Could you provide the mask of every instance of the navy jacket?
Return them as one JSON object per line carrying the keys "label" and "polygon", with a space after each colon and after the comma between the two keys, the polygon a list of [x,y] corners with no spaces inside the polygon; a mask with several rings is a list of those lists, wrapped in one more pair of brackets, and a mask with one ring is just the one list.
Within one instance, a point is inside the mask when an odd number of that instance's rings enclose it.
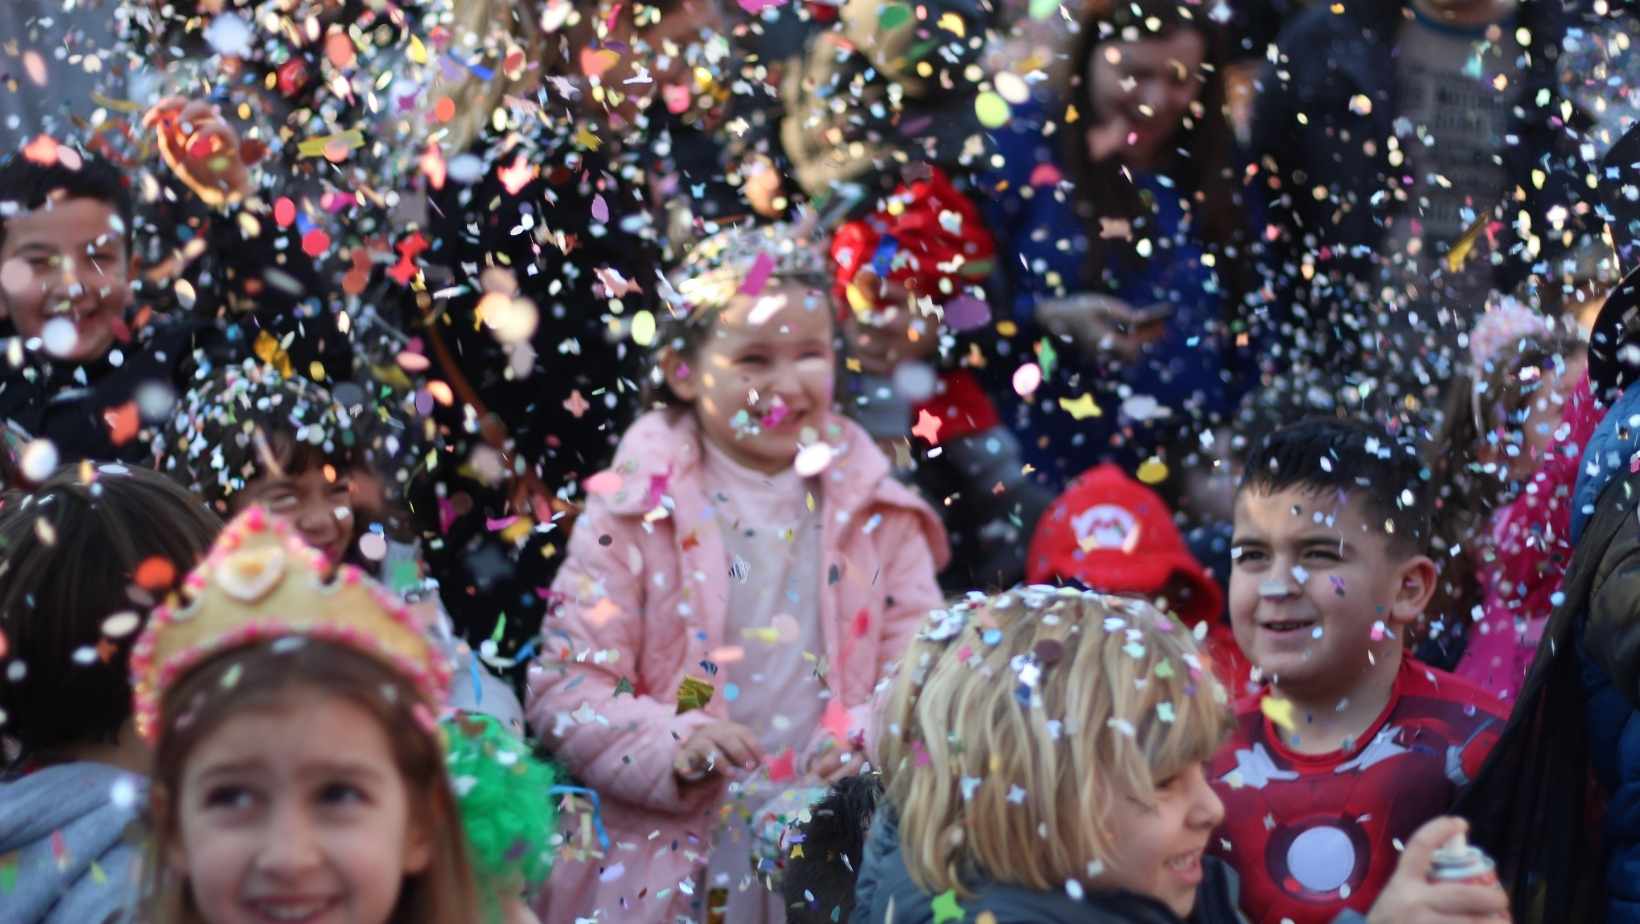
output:
{"label": "navy jacket", "polygon": [[[1247,350],[1234,347],[1226,324],[1228,288],[1217,272],[1203,263],[1204,248],[1189,226],[1179,199],[1189,194],[1164,175],[1135,174],[1135,182],[1156,198],[1154,225],[1148,233],[1158,241],[1156,251],[1139,266],[1116,271],[1116,288],[1108,293],[1140,309],[1160,302],[1172,306],[1165,333],[1136,363],[1093,362],[1058,340],[1043,385],[1027,402],[1019,399],[1008,381],[993,381],[991,391],[1025,447],[1025,459],[1060,487],[1095,464],[1112,460],[1131,471],[1159,447],[1200,432],[1206,424],[1226,421],[1249,383]],[[1038,302],[1087,291],[1089,239],[1100,227],[1078,216],[1060,153],[1060,135],[1043,135],[1043,127],[1063,106],[1033,102],[1015,108],[1011,122],[990,136],[1003,161],[984,186],[1002,191],[981,201],[997,244],[996,314],[1016,321],[1022,333],[1008,348],[1022,352],[1020,359],[995,362],[992,374],[1010,375],[1044,333],[1033,321]],[[1075,419],[1060,403],[1092,395],[1100,415]],[[1166,416],[1144,412],[1147,403]]]}

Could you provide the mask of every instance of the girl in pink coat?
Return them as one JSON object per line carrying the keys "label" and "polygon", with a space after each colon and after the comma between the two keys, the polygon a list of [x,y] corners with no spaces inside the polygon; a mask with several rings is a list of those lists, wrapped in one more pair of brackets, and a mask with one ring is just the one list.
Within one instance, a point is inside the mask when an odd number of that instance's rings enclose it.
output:
{"label": "girl in pink coat", "polygon": [[1471,369],[1453,383],[1442,436],[1432,447],[1436,471],[1444,482],[1437,521],[1444,561],[1439,596],[1429,611],[1443,632],[1450,626],[1461,633],[1463,649],[1452,671],[1510,702],[1519,690],[1534,657],[1573,550],[1568,537],[1573,490],[1582,451],[1602,413],[1590,397],[1583,340],[1513,300],[1503,300],[1480,317],[1470,335]]}
{"label": "girl in pink coat", "polygon": [[539,911],[547,924],[593,917],[618,922],[782,921],[783,911],[752,870],[747,829],[759,805],[793,785],[856,771],[871,693],[927,612],[942,603],[934,576],[947,557],[944,529],[928,504],[890,477],[890,464],[861,427],[833,413],[834,333],[824,254],[789,227],[725,232],[694,250],[669,297],[675,316],[661,325],[653,384],[664,407],[640,417],[623,437],[613,467],[587,480],[589,499],[552,590],[562,603],[543,625],[543,653],[531,670],[527,706],[530,722],[572,774],[599,793],[609,846],[595,854],[563,850]]}

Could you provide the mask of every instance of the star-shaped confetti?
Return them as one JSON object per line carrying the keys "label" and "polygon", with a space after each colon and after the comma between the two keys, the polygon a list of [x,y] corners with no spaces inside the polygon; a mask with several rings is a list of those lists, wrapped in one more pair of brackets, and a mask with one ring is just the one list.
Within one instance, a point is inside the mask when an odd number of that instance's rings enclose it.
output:
{"label": "star-shaped confetti", "polygon": [[948,921],[961,922],[965,917],[965,911],[957,900],[955,890],[948,890],[935,897],[930,907],[933,914],[933,924],[941,924]]}

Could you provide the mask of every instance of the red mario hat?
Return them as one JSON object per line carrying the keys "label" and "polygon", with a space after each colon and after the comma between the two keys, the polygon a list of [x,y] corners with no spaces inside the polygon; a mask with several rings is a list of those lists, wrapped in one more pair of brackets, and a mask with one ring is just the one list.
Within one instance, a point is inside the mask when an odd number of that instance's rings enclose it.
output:
{"label": "red mario hat", "polygon": [[1192,625],[1200,622],[1217,623],[1223,606],[1223,593],[1205,568],[1192,556],[1172,518],[1172,511],[1157,494],[1126,475],[1120,468],[1107,462],[1082,474],[1053,503],[1039,521],[1029,548],[1026,577],[1033,584],[1072,578],[1095,590],[1113,593],[1159,594],[1176,575],[1193,589],[1187,600],[1179,601],[1179,616]]}

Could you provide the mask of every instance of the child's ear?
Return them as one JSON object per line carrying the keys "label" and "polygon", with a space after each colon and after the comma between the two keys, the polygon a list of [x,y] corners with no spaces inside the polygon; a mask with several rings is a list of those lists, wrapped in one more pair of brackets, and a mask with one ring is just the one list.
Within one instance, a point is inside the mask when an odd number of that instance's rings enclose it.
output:
{"label": "child's ear", "polygon": [[426,871],[431,864],[434,850],[432,837],[428,832],[428,827],[423,821],[411,820],[409,825],[403,871],[406,876],[418,875]]}
{"label": "child's ear", "polygon": [[1413,623],[1422,615],[1435,593],[1438,570],[1430,558],[1423,555],[1416,555],[1407,560],[1398,567],[1397,582],[1390,615],[1391,621],[1404,625]]}
{"label": "child's ear", "polygon": [[666,384],[681,401],[692,403],[698,398],[699,390],[698,371],[689,365],[678,351],[668,347],[662,357],[661,367]]}

